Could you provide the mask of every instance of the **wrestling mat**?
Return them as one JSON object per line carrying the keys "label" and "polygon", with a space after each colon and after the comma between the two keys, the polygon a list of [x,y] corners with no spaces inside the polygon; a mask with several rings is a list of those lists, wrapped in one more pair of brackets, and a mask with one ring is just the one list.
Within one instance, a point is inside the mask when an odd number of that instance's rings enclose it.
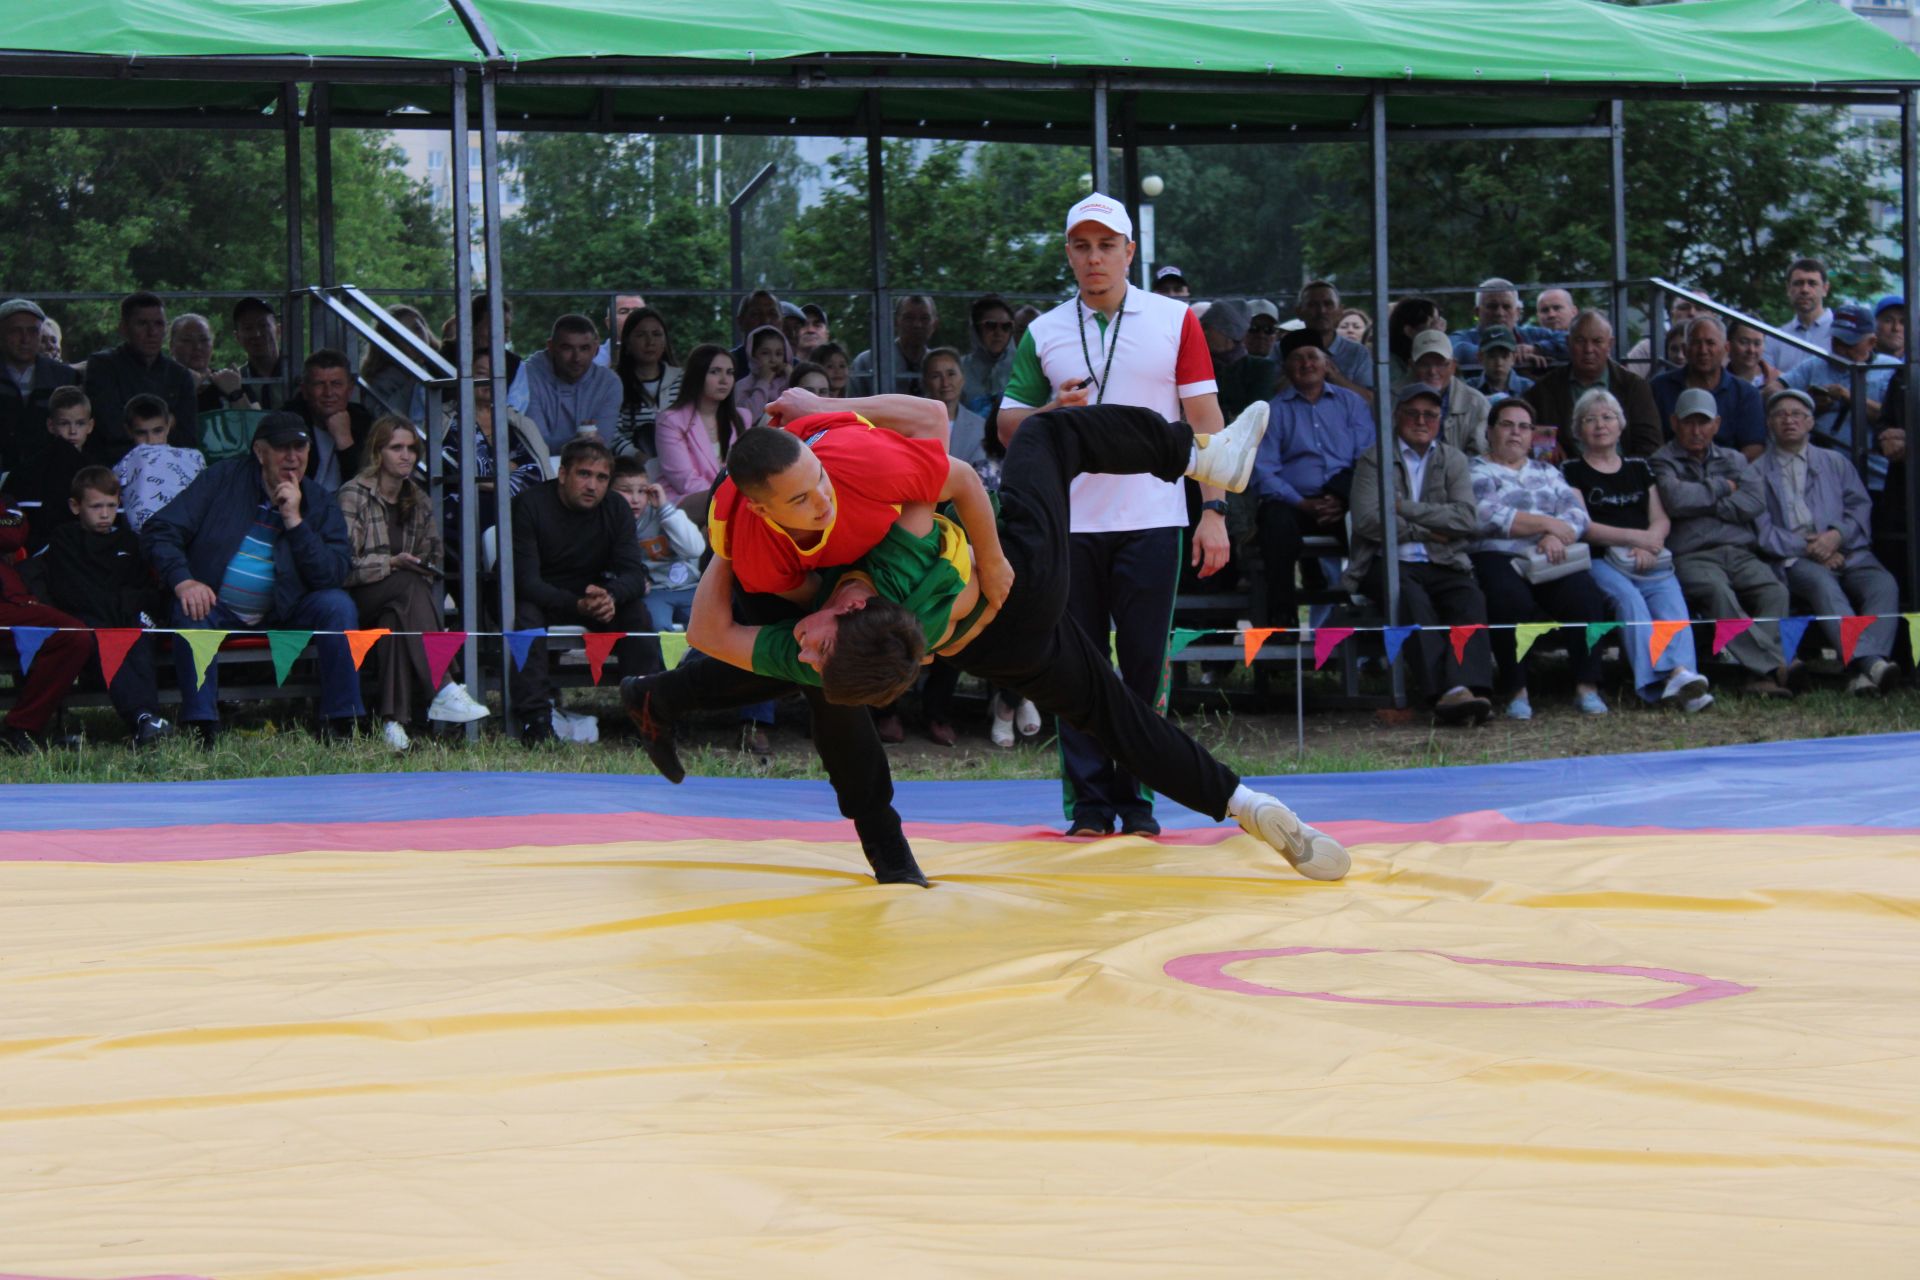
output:
{"label": "wrestling mat", "polygon": [[1920,1273],[1920,797],[1915,735],[1273,782],[1270,787],[1354,848],[1345,883],[1307,883],[1253,840],[1162,804],[1165,839],[1060,839],[1057,784],[902,784],[899,801],[935,890],[874,886],[824,784],[553,775],[384,775],[195,784],[0,788],[0,1276],[235,1280],[895,1277],[1912,1277]]}

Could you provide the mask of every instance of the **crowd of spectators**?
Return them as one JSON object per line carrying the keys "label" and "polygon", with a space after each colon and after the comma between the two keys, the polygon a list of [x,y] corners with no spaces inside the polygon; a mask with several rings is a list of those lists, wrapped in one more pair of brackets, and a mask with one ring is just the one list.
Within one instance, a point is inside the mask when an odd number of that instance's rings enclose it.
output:
{"label": "crowd of spectators", "polygon": [[[504,407],[494,403],[486,298],[435,330],[417,309],[394,307],[389,324],[453,353],[463,323],[475,347],[474,419],[370,343],[357,366],[340,350],[284,351],[274,305],[243,298],[223,327],[141,291],[118,306],[119,344],[68,362],[59,327],[26,298],[0,303],[0,626],[311,631],[324,731],[374,731],[400,751],[421,728],[488,716],[457,679],[439,681],[419,634],[446,629],[462,539],[458,468],[472,453],[484,574],[494,571],[499,486],[512,505],[513,618],[464,617],[469,629],[664,633],[683,629],[706,551],[706,502],[734,442],[766,425],[766,406],[794,385],[830,398],[873,392],[889,360],[893,387],[945,406],[952,452],[997,490],[1006,447],[993,423],[1037,309],[987,294],[944,330],[935,298],[898,296],[889,351],[848,353],[824,309],[757,290],[738,300],[731,334],[680,334],[637,290],[612,295],[603,317],[563,314],[526,358],[507,350]],[[1160,266],[1151,288],[1197,313],[1225,417],[1264,401],[1271,419],[1248,493],[1232,498],[1232,571],[1207,587],[1240,586],[1258,623],[1289,628],[1330,603],[1366,623],[1424,628],[1402,651],[1407,672],[1441,724],[1531,717],[1530,655],[1564,648],[1579,712],[1607,714],[1604,651],[1617,646],[1636,701],[1699,712],[1714,704],[1690,624],[1814,615],[1827,648],[1842,649],[1836,615],[1883,615],[1851,641],[1844,687],[1864,695],[1893,688],[1903,546],[1905,299],[1831,303],[1824,264],[1805,257],[1787,273],[1785,331],[1818,353],[1676,298],[1666,351],[1621,350],[1609,319],[1560,288],[1540,291],[1529,317],[1519,288],[1497,277],[1477,286],[1469,327],[1449,331],[1446,308],[1430,297],[1401,297],[1379,324],[1326,280],[1309,281],[1289,300],[1200,296],[1180,267]],[[108,691],[135,744],[220,731],[219,670],[182,641],[115,644]],[[76,680],[102,680],[108,647],[56,629],[17,677],[0,745],[31,748]],[[1771,624],[1734,635],[1720,670],[1743,672],[1748,694],[1788,699],[1808,681]],[[511,681],[513,731],[534,742],[556,734],[550,644],[534,639]],[[932,665],[920,708],[933,741],[956,742],[953,669]],[[1040,732],[1038,713],[994,692],[987,728],[1000,746]],[[655,634],[633,634],[612,650],[622,674],[656,670],[664,659]],[[765,754],[774,706],[743,713],[743,744]],[[162,715],[157,671],[171,648],[179,727]],[[339,633],[367,628],[395,633],[359,663]],[[444,409],[443,446],[430,457],[426,425],[431,397]],[[1519,625],[1570,624],[1528,653]],[[1376,448],[1375,405],[1384,397],[1393,447]],[[897,707],[880,714],[883,738],[905,735]],[[1853,458],[1855,420],[1868,426],[1864,469]],[[1625,624],[1590,647],[1587,623]],[[1456,646],[1446,628],[1493,624]],[[1400,612],[1383,616],[1392,564]]]}

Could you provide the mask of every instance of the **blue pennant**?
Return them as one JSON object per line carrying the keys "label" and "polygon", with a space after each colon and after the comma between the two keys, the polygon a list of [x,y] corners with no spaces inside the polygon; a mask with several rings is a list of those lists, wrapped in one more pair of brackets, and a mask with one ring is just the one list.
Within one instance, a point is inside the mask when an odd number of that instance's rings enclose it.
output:
{"label": "blue pennant", "polygon": [[1407,639],[1420,629],[1416,626],[1387,627],[1383,632],[1386,658],[1389,666],[1396,660]]}
{"label": "blue pennant", "polygon": [[11,630],[23,677],[27,674],[38,652],[44,643],[54,633],[55,628],[32,626],[14,626]]}
{"label": "blue pennant", "polygon": [[533,642],[548,635],[545,628],[523,629],[503,633],[516,671],[522,670],[529,654]]}
{"label": "blue pennant", "polygon": [[1779,637],[1784,662],[1791,662],[1800,646],[1804,634],[1811,622],[1811,616],[1781,618],[1778,623]]}

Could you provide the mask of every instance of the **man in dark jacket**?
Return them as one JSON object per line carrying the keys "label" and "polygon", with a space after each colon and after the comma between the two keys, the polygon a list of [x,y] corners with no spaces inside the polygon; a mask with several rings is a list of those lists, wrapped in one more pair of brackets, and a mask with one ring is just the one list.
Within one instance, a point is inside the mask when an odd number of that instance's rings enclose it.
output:
{"label": "man in dark jacket", "polygon": [[[643,597],[648,585],[647,563],[638,543],[632,511],[621,497],[608,500],[612,471],[612,452],[596,439],[579,437],[562,450],[559,478],[527,488],[512,500],[515,629],[535,629],[558,625],[584,626],[588,632],[649,632],[651,628]],[[545,642],[536,638],[521,669],[512,681],[512,710],[528,745],[552,738],[552,693]],[[622,678],[657,671],[662,665],[658,640],[651,636],[628,636],[613,647]]]}
{"label": "man in dark jacket", "polygon": [[1609,390],[1623,406],[1626,419],[1618,449],[1623,456],[1650,457],[1664,443],[1665,433],[1652,390],[1647,381],[1612,359],[1614,335],[1611,324],[1603,313],[1589,309],[1579,313],[1568,336],[1568,364],[1545,372],[1522,396],[1534,411],[1535,423],[1557,427],[1559,447],[1564,458],[1578,457],[1578,446],[1571,433],[1573,407],[1583,393],[1596,388]]}
{"label": "man in dark jacket", "polygon": [[0,378],[0,473],[11,472],[39,450],[45,439],[49,397],[58,388],[77,384],[79,379],[73,368],[41,353],[41,331],[46,318],[40,306],[27,299],[13,299],[0,304],[0,356],[6,376]]}
{"label": "man in dark jacket", "polygon": [[[294,414],[278,411],[264,415],[255,432],[251,455],[213,464],[142,526],[141,539],[151,565],[174,597],[170,624],[176,628],[224,630],[279,628],[316,631],[314,640],[319,665],[321,713],[335,733],[347,732],[363,710],[357,674],[344,632],[359,627],[356,606],[342,586],[350,570],[351,550],[345,521],[331,494],[306,476],[311,440],[305,424]],[[218,728],[216,667],[210,664],[203,682],[197,682],[191,647],[176,636],[174,656],[182,703],[180,717],[208,742]]]}
{"label": "man in dark jacket", "polygon": [[119,347],[95,353],[88,358],[85,385],[94,408],[96,428],[89,442],[89,458],[111,467],[133,446],[123,420],[124,406],[135,394],[156,394],[166,401],[175,418],[169,443],[176,447],[198,447],[197,389],[192,372],[166,354],[168,324],[163,301],[155,294],[139,291],[124,298],[120,305],[120,331],[124,341]]}

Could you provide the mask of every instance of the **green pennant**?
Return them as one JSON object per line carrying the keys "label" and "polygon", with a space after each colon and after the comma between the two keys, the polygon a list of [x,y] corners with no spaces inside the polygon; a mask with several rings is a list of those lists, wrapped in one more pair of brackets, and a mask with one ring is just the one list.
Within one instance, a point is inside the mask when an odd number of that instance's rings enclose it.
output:
{"label": "green pennant", "polygon": [[276,685],[283,685],[296,661],[307,648],[313,633],[308,631],[269,630],[267,635],[276,677]]}
{"label": "green pennant", "polygon": [[1556,622],[1533,622],[1517,624],[1515,628],[1516,650],[1516,660],[1524,657],[1539,638],[1559,628],[1560,624]]}
{"label": "green pennant", "polygon": [[1175,657],[1187,648],[1211,633],[1203,629],[1176,628],[1170,634],[1168,646],[1168,658]]}
{"label": "green pennant", "polygon": [[192,652],[196,685],[196,689],[204,686],[208,671],[224,641],[230,633],[224,630],[188,629],[175,632],[176,641],[185,641]]}
{"label": "green pennant", "polygon": [[1617,621],[1589,622],[1585,629],[1585,641],[1589,651],[1610,633],[1620,628],[1621,624]]}

